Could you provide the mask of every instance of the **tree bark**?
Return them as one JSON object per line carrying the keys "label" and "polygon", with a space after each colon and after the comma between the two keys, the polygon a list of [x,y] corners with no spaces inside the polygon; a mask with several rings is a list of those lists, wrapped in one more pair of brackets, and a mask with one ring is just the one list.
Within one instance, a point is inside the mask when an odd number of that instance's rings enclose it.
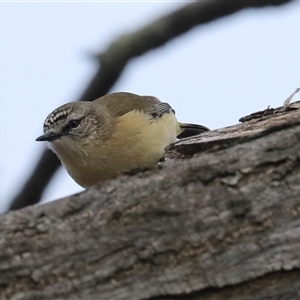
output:
{"label": "tree bark", "polygon": [[81,193],[43,205],[30,207],[2,215],[0,219],[0,299],[110,299],[122,300],[161,299],[300,299],[300,289],[300,111],[297,103],[274,113],[233,126],[209,132],[196,137],[178,142],[170,147],[168,162],[159,169],[130,176],[121,176],[113,180],[104,182]]}

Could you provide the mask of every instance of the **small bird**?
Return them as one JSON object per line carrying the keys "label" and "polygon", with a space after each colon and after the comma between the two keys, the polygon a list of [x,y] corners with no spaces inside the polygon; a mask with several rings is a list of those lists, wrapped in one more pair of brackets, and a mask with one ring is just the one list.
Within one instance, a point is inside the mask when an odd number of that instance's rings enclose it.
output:
{"label": "small bird", "polygon": [[103,96],[91,102],[71,102],[59,107],[49,114],[44,122],[44,134],[37,138],[36,141],[48,141],[51,149],[55,152],[70,175],[79,185],[86,188],[100,181],[113,178],[119,174],[139,170],[153,168],[164,157],[165,147],[181,138],[195,135],[209,130],[206,126],[181,123],[177,121],[174,111],[169,104],[160,101],[155,97],[138,95],[124,92],[120,92]]}

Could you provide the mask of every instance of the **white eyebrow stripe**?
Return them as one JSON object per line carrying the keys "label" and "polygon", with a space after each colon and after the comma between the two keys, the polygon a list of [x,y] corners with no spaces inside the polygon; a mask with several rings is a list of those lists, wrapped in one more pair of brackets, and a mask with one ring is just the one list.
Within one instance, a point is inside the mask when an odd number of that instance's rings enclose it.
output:
{"label": "white eyebrow stripe", "polygon": [[69,110],[65,110],[61,111],[55,112],[49,115],[46,119],[44,123],[44,127],[49,127],[58,121],[58,120],[66,118],[69,113]]}

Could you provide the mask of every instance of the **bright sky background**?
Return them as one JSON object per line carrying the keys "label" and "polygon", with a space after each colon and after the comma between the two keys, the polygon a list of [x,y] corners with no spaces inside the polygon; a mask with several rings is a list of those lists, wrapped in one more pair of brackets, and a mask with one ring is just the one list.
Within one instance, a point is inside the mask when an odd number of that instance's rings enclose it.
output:
{"label": "bright sky background", "polygon": [[[79,3],[23,3],[1,2],[0,7],[0,85],[1,113],[0,124],[1,128],[0,193],[0,211],[4,211],[10,199],[16,194],[31,171],[46,144],[35,142],[35,138],[41,134],[44,119],[54,109],[64,103],[76,100],[92,77],[97,67],[90,55],[104,50],[108,44],[118,36],[135,30],[157,18],[186,4],[185,2]],[[200,26],[160,48],[132,61],[115,87],[113,91],[128,91],[140,94],[154,95],[173,106],[180,121],[202,124],[213,129],[236,124],[240,117],[259,110],[282,105],[284,100],[300,85],[300,0],[290,4],[276,8],[247,10],[204,26]],[[50,201],[82,190],[67,174],[62,167],[43,196],[44,201]],[[300,98],[297,94],[295,100]]]}

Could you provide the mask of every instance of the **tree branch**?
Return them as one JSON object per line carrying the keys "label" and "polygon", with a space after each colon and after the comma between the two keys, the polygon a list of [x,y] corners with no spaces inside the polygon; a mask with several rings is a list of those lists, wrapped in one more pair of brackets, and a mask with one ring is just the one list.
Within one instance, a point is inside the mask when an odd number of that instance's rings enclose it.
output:
{"label": "tree branch", "polygon": [[[190,4],[166,16],[162,17],[145,27],[133,33],[122,36],[111,44],[103,53],[99,54],[99,68],[91,82],[81,96],[76,100],[85,101],[91,101],[107,93],[118,79],[127,63],[133,58],[163,45],[172,39],[188,31],[198,25],[213,21],[219,18],[230,15],[245,8],[254,7],[260,8],[270,5],[275,6],[291,2],[291,0],[230,1],[222,0],[217,1],[201,1]],[[57,170],[60,164],[55,155],[46,149],[39,159],[32,173],[25,183],[19,193],[11,202],[10,209],[14,210],[25,206],[39,202],[43,192],[50,180]]]}
{"label": "tree branch", "polygon": [[121,176],[113,180],[101,183],[79,194],[43,205],[30,207],[0,216],[0,299],[100,299],[132,300],[153,299],[263,299],[293,299],[299,297],[300,247],[299,217],[300,211],[300,114],[299,105],[293,105],[294,110],[288,110],[233,126],[205,133],[192,139],[186,139],[172,146],[169,153],[194,157],[165,166],[161,169],[138,174],[134,176]]}

